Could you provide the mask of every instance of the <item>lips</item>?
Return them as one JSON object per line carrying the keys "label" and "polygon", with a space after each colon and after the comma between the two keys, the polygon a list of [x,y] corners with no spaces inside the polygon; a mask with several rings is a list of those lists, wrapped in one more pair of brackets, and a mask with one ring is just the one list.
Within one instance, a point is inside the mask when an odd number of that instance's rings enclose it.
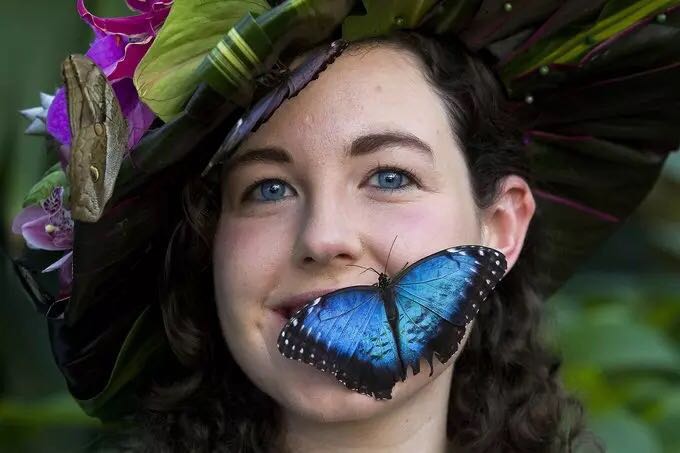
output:
{"label": "lips", "polygon": [[319,297],[334,291],[339,288],[329,288],[310,291],[291,296],[284,299],[272,309],[287,319],[288,319],[301,307]]}

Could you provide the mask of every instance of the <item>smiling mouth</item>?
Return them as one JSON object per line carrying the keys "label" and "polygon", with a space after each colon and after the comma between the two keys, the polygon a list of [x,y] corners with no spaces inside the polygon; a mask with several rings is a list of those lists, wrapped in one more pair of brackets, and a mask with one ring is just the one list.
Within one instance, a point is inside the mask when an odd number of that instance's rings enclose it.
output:
{"label": "smiling mouth", "polygon": [[318,300],[323,297],[339,289],[338,287],[332,287],[304,292],[297,295],[291,296],[279,301],[278,306],[269,308],[283,318],[289,320],[299,311],[308,304]]}
{"label": "smiling mouth", "polygon": [[301,304],[301,305],[293,307],[281,307],[274,309],[275,312],[286,319],[290,319],[297,310],[305,304]]}

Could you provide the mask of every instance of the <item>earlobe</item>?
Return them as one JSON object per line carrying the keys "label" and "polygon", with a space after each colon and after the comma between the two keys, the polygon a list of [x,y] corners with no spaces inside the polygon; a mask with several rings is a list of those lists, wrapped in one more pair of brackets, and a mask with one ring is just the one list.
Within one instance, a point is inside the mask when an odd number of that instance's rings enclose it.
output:
{"label": "earlobe", "polygon": [[529,186],[524,179],[516,175],[511,175],[504,178],[498,198],[494,203],[484,211],[482,221],[482,234],[483,244],[496,249],[505,254],[508,265],[508,270],[512,268],[520,254],[529,225],[535,211],[535,201]]}

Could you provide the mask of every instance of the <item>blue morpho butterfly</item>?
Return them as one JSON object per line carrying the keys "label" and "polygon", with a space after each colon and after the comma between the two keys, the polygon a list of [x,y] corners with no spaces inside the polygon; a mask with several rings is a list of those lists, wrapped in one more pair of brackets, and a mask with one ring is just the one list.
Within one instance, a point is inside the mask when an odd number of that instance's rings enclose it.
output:
{"label": "blue morpho butterfly", "polygon": [[442,364],[449,360],[459,347],[467,326],[475,317],[481,304],[505,274],[506,260],[502,253],[494,249],[476,245],[465,245],[446,249],[425,257],[401,271],[393,278],[379,272],[378,282],[374,285],[354,286],[336,290],[307,303],[292,316],[282,330],[277,341],[279,351],[285,357],[307,363],[322,371],[331,373],[349,389],[381,399],[390,399],[392,389],[397,380],[405,381],[408,366],[417,374],[420,370],[420,359],[425,358],[430,365],[432,375],[434,354]]}
{"label": "blue morpho butterfly", "polygon": [[216,165],[231,156],[241,141],[250,133],[254,131],[271,116],[284,100],[295,96],[310,82],[318,77],[321,72],[338,57],[347,46],[347,42],[343,40],[336,40],[329,45],[315,49],[302,64],[292,70],[283,71],[279,69],[260,78],[259,83],[269,86],[279,80],[279,84],[253,106],[235,125],[229,133],[202,173],[203,177]]}

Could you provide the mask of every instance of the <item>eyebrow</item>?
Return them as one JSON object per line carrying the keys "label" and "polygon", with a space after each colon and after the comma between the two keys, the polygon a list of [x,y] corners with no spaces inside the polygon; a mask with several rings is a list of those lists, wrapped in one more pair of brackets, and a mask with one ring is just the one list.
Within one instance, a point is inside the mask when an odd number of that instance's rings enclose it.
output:
{"label": "eyebrow", "polygon": [[[400,131],[382,131],[363,135],[354,139],[351,145],[345,152],[345,157],[353,157],[367,155],[386,148],[399,146],[412,148],[433,160],[433,152],[431,147],[418,137],[408,132]],[[236,155],[226,162],[223,174],[226,175],[238,167],[252,163],[259,162],[282,163],[292,163],[292,156],[284,149],[277,146],[269,146],[250,149]]]}

